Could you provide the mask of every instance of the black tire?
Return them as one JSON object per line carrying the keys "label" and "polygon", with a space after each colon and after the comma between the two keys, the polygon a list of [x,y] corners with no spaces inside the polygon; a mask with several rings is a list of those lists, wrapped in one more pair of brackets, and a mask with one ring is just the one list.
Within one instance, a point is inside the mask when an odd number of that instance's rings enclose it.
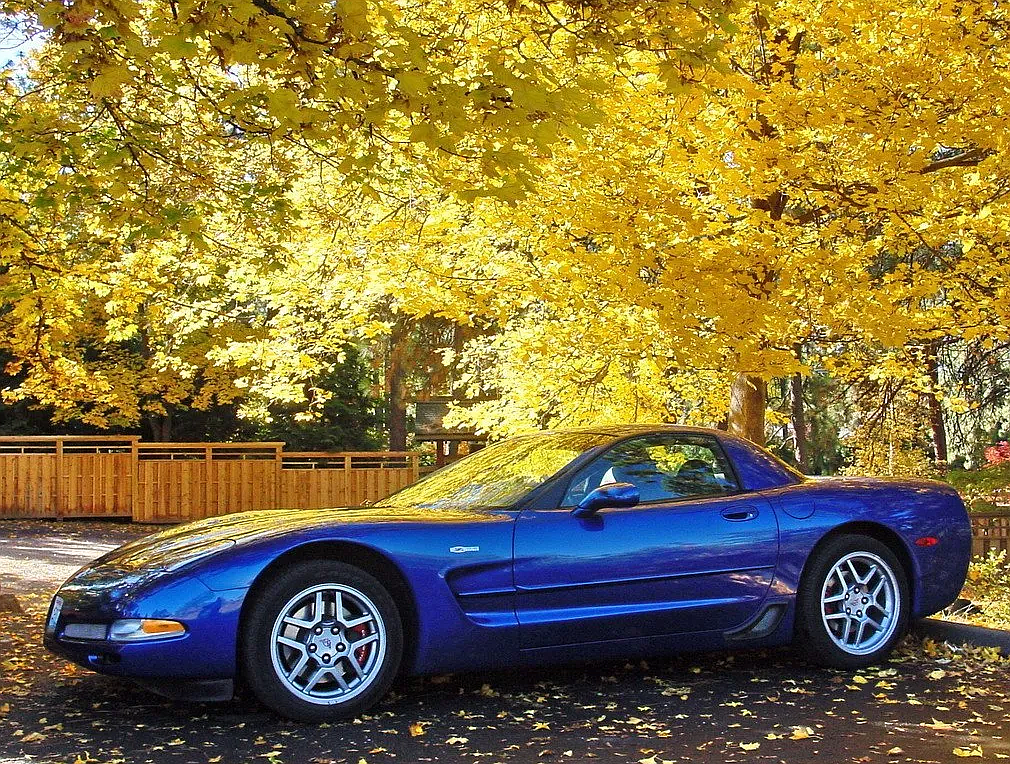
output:
{"label": "black tire", "polygon": [[[318,722],[354,716],[374,705],[387,691],[397,675],[403,652],[403,626],[396,603],[383,585],[372,575],[354,566],[335,561],[312,560],[283,569],[257,593],[244,620],[241,637],[241,667],[245,681],[259,700],[282,716],[299,721]],[[371,613],[373,620],[350,628],[345,622],[359,620]],[[323,601],[321,620],[315,624],[315,602]],[[290,621],[313,623],[311,627],[296,626],[282,620],[286,613]],[[341,619],[336,619],[336,592],[340,591]],[[292,603],[306,602],[305,609],[291,611]],[[366,647],[354,648],[358,640],[371,640]],[[284,679],[280,672],[289,673],[294,670],[294,679]],[[314,686],[308,686],[316,673],[322,676]],[[316,600],[315,587],[321,587],[322,600]],[[357,607],[357,617],[344,616],[344,612],[353,613]],[[295,650],[289,643],[297,642],[303,646]],[[288,640],[283,644],[277,642],[278,636]],[[333,649],[333,655],[322,652]]]}
{"label": "black tire", "polygon": [[[907,629],[910,598],[906,572],[895,554],[887,545],[871,537],[851,534],[835,537],[818,550],[809,562],[798,590],[795,635],[795,642],[811,662],[828,667],[847,670],[862,668],[879,662],[888,656]],[[840,586],[836,565],[843,568],[843,577],[850,575],[846,559],[851,559],[858,574],[847,578],[848,588]],[[890,590],[890,608],[881,607],[877,602],[886,601],[888,594],[882,589],[875,597],[872,591],[886,578],[890,580],[882,586]],[[876,566],[879,572],[863,584],[858,579],[867,576],[872,566]],[[840,596],[840,601],[821,602]],[[860,644],[858,635],[867,635]],[[859,623],[866,623],[861,632]]]}

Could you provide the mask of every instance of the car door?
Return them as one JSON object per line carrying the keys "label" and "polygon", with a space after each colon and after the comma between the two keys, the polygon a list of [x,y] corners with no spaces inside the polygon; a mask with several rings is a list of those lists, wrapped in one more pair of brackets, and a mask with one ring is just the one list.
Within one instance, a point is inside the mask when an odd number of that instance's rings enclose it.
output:
{"label": "car door", "polygon": [[[773,579],[778,550],[778,529],[772,506],[758,494],[740,492],[733,470],[716,438],[704,435],[671,433],[638,436],[620,441],[574,475],[559,507],[526,509],[516,522],[514,571],[522,648],[529,648],[716,630],[730,630],[756,615]],[[570,511],[587,492],[607,482],[632,482],[641,492],[641,502],[634,507],[605,509],[588,518],[574,518]]]}

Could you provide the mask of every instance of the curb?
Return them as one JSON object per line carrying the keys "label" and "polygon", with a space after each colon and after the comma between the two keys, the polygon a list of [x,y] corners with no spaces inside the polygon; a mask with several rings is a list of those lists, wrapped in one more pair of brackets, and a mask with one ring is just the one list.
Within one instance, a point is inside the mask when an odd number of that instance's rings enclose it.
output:
{"label": "curb", "polygon": [[1010,655],[1010,631],[990,628],[931,618],[924,618],[915,623],[912,630],[918,635],[932,638],[937,641],[944,641],[954,644],[969,644],[982,647],[994,647],[1001,648],[1004,654]]}

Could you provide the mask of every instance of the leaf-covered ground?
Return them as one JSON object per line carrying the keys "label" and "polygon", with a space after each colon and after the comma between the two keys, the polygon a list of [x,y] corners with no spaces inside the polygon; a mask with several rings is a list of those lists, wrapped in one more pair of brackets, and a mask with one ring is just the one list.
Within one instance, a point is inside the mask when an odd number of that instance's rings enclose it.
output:
{"label": "leaf-covered ground", "polygon": [[404,681],[373,713],[351,721],[327,725],[304,725],[280,720],[247,697],[224,704],[184,704],[161,699],[126,682],[98,676],[50,655],[39,645],[41,626],[51,591],[88,556],[143,531],[135,527],[106,524],[0,523],[0,585],[16,589],[26,614],[0,614],[0,764],[39,762],[144,762],[310,764],[345,762],[611,762],[951,762],[961,758],[1010,759],[1010,663],[985,650],[950,650],[910,639],[887,665],[858,673],[833,673],[810,668],[786,650],[694,655],[665,659],[477,675],[446,676]]}

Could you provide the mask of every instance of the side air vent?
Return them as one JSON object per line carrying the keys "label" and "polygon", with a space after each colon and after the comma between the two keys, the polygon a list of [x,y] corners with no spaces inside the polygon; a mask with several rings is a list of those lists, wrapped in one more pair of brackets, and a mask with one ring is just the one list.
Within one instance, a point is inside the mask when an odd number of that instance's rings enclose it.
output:
{"label": "side air vent", "polygon": [[756,639],[770,635],[778,626],[785,612],[786,606],[781,603],[767,605],[758,618],[752,621],[741,629],[733,632],[729,632],[725,635],[727,640],[745,640]]}

